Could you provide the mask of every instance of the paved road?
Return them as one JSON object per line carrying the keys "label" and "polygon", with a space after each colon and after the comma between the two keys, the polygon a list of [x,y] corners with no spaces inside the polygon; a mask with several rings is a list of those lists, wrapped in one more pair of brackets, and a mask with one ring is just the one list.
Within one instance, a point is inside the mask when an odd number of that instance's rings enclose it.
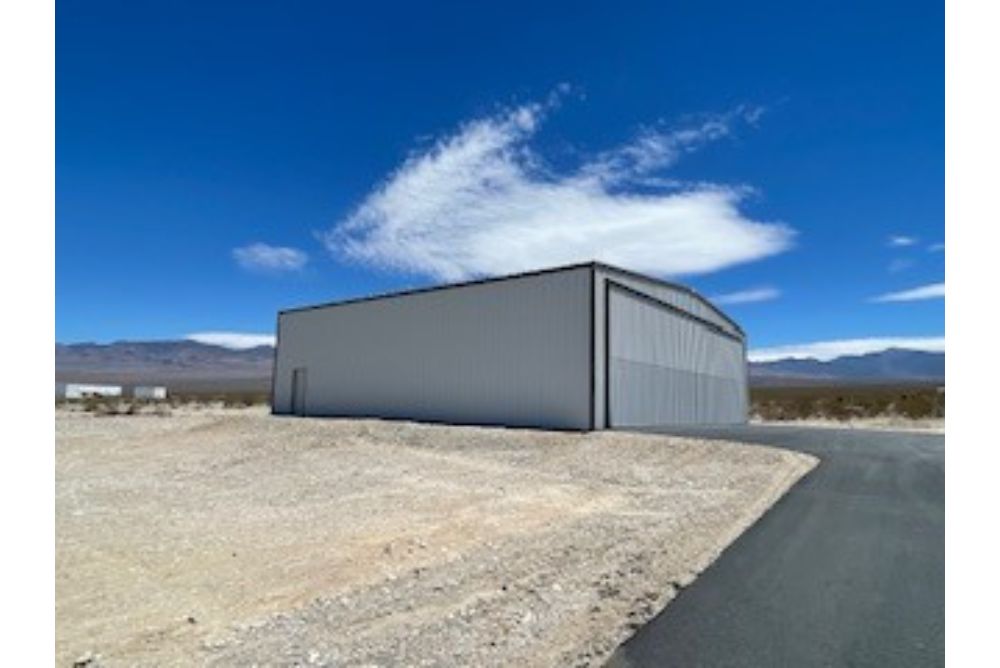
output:
{"label": "paved road", "polygon": [[622,667],[827,666],[919,667],[944,665],[944,531],[944,436],[870,431],[751,426],[683,432],[774,445],[816,454],[823,462],[785,496],[670,605],[617,651],[608,666]]}

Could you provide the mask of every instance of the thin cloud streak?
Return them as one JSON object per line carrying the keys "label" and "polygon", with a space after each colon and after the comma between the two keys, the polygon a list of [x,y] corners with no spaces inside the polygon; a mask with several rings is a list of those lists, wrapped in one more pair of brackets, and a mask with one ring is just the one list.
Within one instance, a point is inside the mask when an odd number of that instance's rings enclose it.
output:
{"label": "thin cloud streak", "polygon": [[784,359],[815,359],[821,361],[828,361],[846,355],[859,355],[880,352],[893,348],[932,352],[945,352],[945,337],[883,337],[881,338],[865,338],[823,341],[762,348],[749,351],[748,356],[751,362],[766,362]]}
{"label": "thin cloud streak", "polygon": [[308,255],[301,250],[289,247],[273,246],[263,243],[255,243],[233,249],[232,253],[235,260],[242,268],[252,271],[277,272],[297,271],[302,269],[308,261]]}
{"label": "thin cloud streak", "polygon": [[780,253],[791,247],[795,231],[781,223],[750,220],[739,209],[749,190],[741,187],[660,182],[657,172],[674,164],[684,154],[731,134],[734,123],[755,123],[762,111],[743,107],[727,114],[704,118],[692,126],[669,131],[643,130],[631,142],[586,161],[570,173],[554,173],[530,145],[543,119],[557,106],[557,98],[544,104],[527,104],[497,115],[470,122],[426,151],[412,155],[351,213],[322,238],[332,254],[367,265],[448,280],[507,273],[595,259],[662,276],[706,273]]}
{"label": "thin cloud streak", "polygon": [[870,300],[877,303],[900,302],[907,302],[943,298],[945,297],[945,282],[921,286],[903,291],[887,293],[873,298]]}
{"label": "thin cloud streak", "polygon": [[239,350],[248,349],[260,346],[275,346],[275,336],[267,334],[216,331],[187,334],[184,338],[188,340],[210,345],[214,345]]}
{"label": "thin cloud streak", "polygon": [[710,298],[711,301],[719,305],[732,305],[770,301],[776,299],[781,296],[781,291],[773,287],[760,287],[751,289],[718,295]]}
{"label": "thin cloud streak", "polygon": [[915,237],[901,235],[890,236],[887,244],[891,247],[907,247],[915,245],[919,240]]}

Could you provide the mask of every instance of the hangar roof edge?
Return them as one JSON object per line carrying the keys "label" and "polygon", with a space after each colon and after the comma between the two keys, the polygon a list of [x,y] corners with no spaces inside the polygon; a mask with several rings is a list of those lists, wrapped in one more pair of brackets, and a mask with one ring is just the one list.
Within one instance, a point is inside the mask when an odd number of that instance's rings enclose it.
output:
{"label": "hangar roof edge", "polygon": [[694,297],[709,307],[745,337],[745,332],[735,321],[704,296],[688,286],[668,281],[599,261],[589,261],[498,276],[486,277],[465,281],[441,284],[400,291],[383,293],[279,310],[278,315],[307,311],[391,298],[407,296],[455,288],[459,288],[577,270],[585,268],[596,269],[625,276],[683,292]]}

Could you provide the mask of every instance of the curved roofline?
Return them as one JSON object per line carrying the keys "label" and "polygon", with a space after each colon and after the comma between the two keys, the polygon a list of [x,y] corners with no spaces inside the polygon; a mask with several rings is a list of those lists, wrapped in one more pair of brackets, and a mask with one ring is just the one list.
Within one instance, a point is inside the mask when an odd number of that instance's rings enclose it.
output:
{"label": "curved roofline", "polygon": [[603,270],[679,291],[694,297],[707,306],[728,323],[745,338],[745,331],[730,317],[705,297],[692,288],[598,261],[591,261],[511,274],[429,286],[420,288],[378,294],[279,310],[278,315],[292,313],[413,295],[448,289],[465,287],[576,270],[586,268]]}
{"label": "curved roofline", "polygon": [[598,261],[594,261],[590,264],[605,271],[616,273],[650,283],[682,292],[694,297],[707,306],[715,313],[736,329],[741,335],[746,336],[745,332],[740,325],[707,298],[692,288],[681,284],[675,283]]}

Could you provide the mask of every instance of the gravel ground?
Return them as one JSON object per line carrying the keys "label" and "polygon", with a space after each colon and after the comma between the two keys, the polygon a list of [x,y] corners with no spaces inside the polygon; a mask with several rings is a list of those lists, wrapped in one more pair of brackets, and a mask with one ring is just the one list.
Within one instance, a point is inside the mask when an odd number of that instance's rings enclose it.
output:
{"label": "gravel ground", "polygon": [[615,647],[652,616],[817,462],[812,456],[773,448],[666,436],[617,433],[583,434],[423,425],[401,422],[276,418],[254,409],[186,411],[164,416],[95,417],[59,409],[56,419],[56,665],[317,665],[590,665],[602,663]]}

